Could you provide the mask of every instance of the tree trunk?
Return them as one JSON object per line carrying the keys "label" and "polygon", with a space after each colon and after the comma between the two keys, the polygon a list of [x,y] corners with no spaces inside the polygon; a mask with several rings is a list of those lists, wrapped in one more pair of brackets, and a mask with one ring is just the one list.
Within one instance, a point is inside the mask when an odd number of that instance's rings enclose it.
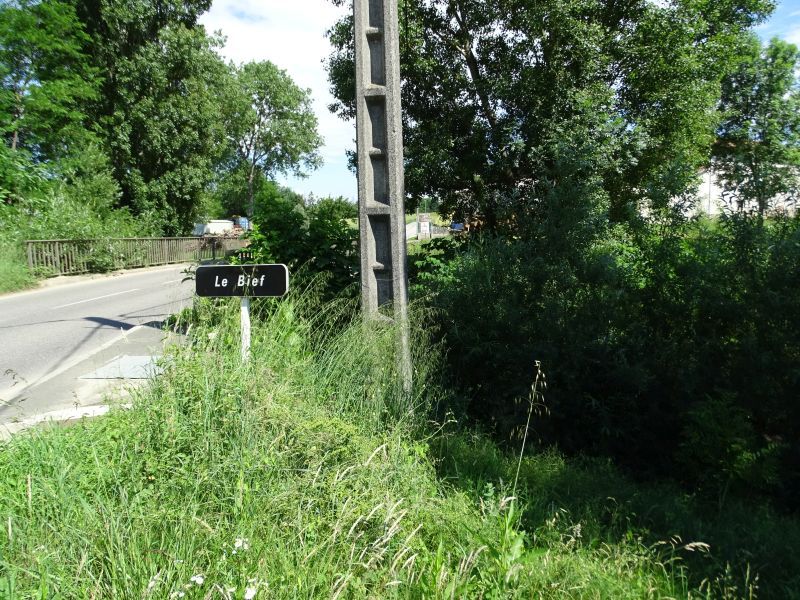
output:
{"label": "tree trunk", "polygon": [[19,123],[22,117],[23,111],[21,93],[17,90],[15,90],[15,103],[14,116],[15,124],[12,139],[11,151],[15,151],[17,149],[19,132]]}
{"label": "tree trunk", "polygon": [[250,170],[248,181],[248,218],[252,221],[254,214],[254,184],[255,164],[252,164]]}

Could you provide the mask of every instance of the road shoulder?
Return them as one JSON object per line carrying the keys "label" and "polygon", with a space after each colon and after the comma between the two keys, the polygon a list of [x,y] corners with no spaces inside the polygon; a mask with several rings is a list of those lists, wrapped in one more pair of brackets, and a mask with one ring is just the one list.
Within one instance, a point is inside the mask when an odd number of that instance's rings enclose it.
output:
{"label": "road shoulder", "polygon": [[39,280],[34,286],[19,290],[0,293],[0,298],[17,297],[38,292],[47,289],[118,278],[127,275],[141,274],[172,270],[182,267],[187,270],[194,263],[176,263],[174,264],[162,265],[151,267],[127,269],[119,270],[107,273],[99,273],[76,275],[67,275],[48,278]]}
{"label": "road shoulder", "polygon": [[182,342],[180,335],[146,326],[141,326],[127,332],[115,340],[53,374],[16,391],[12,388],[4,395],[8,397],[0,400],[0,439],[5,438],[16,432],[44,421],[60,421],[90,415],[102,414],[109,404],[124,403],[132,388],[146,383],[149,379],[137,371],[127,378],[123,372],[108,375],[109,367],[118,364],[121,357],[136,358],[151,357],[155,360],[163,356],[168,346]]}

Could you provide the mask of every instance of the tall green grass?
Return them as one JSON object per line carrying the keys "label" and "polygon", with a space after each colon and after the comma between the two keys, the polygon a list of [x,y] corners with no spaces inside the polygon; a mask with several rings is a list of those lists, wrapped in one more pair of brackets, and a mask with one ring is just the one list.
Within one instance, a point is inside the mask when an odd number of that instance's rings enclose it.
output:
{"label": "tall green grass", "polygon": [[34,282],[34,278],[28,269],[21,249],[17,246],[13,244],[0,242],[0,293],[14,291],[32,286]]}
{"label": "tall green grass", "polygon": [[132,408],[70,426],[32,430],[0,447],[0,596],[4,598],[378,598],[636,598],[746,596],[754,587],[726,575],[692,587],[680,556],[694,549],[675,543],[668,552],[633,535],[587,540],[583,523],[555,502],[542,506],[553,490],[538,492],[536,479],[555,463],[525,460],[521,476],[525,500],[536,508],[531,519],[520,500],[509,497],[505,467],[515,462],[485,441],[427,422],[437,403],[447,404],[446,392],[437,384],[438,349],[420,334],[414,341],[415,391],[406,395],[394,372],[395,328],[364,324],[347,301],[319,306],[310,294],[257,304],[251,361],[241,364],[236,303],[199,303],[187,327],[189,342],[164,359],[165,373],[145,389],[133,392]]}

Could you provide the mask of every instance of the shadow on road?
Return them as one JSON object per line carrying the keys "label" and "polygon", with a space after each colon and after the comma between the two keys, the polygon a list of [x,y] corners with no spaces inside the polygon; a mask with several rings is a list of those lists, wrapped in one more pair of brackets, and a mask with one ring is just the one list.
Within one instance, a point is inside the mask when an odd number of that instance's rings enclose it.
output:
{"label": "shadow on road", "polygon": [[143,323],[135,324],[102,317],[84,317],[84,320],[92,322],[104,327],[109,327],[124,331],[128,331],[138,326],[150,327],[154,329],[161,330],[163,329],[164,321],[160,320],[155,320]]}

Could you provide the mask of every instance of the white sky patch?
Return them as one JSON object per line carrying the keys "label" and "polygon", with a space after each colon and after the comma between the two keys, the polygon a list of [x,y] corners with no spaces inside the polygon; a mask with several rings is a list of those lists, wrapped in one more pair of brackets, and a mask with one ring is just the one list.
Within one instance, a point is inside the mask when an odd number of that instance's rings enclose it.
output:
{"label": "white sky patch", "polygon": [[[800,25],[797,25],[788,31],[785,36],[785,40],[789,42],[800,46]],[[800,14],[800,11],[797,13]]]}
{"label": "white sky patch", "polygon": [[346,12],[325,0],[215,0],[210,11],[202,16],[200,21],[210,33],[220,30],[227,39],[221,53],[223,57],[236,63],[269,60],[286,71],[299,86],[310,89],[315,113],[319,121],[319,130],[325,141],[321,152],[325,165],[304,179],[286,178],[280,181],[296,191],[306,195],[313,192],[315,196],[344,196],[355,201],[357,193],[356,177],[348,170],[345,150],[354,149],[355,125],[343,121],[329,112],[327,106],[333,102],[322,61],[330,55],[331,47],[324,33]]}

